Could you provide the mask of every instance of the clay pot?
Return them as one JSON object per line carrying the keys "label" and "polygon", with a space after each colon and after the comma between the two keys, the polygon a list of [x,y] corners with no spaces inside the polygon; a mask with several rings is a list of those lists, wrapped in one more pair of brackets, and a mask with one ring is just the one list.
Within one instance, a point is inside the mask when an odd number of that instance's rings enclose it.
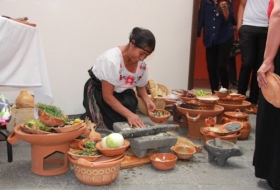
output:
{"label": "clay pot", "polygon": [[180,159],[190,159],[196,152],[196,151],[195,147],[189,146],[175,146],[171,148]]}
{"label": "clay pot", "polygon": [[[170,115],[171,115],[169,111],[162,109],[157,109],[153,111],[149,111],[148,114],[151,120],[155,123],[164,123],[169,119]],[[153,112],[155,111],[163,112],[166,114],[163,116],[159,116],[161,117],[154,116]]]}
{"label": "clay pot", "polygon": [[100,153],[99,155],[90,156],[86,155],[82,155],[76,154],[78,152],[82,150],[76,149],[72,149],[68,151],[68,153],[72,158],[76,160],[77,159],[82,158],[91,162],[92,162],[96,160],[100,157],[101,157]]}
{"label": "clay pot", "polygon": [[250,133],[251,129],[251,125],[249,119],[249,115],[240,111],[241,110],[237,109],[233,112],[224,112],[224,116],[221,120],[222,123],[225,123],[237,121],[241,122],[243,126],[241,130],[240,131],[241,135],[240,135],[239,139],[243,139],[243,140],[247,139]]}
{"label": "clay pot", "polygon": [[202,137],[200,133],[200,129],[204,124],[206,118],[213,117],[217,116],[222,113],[224,109],[222,106],[216,105],[215,105],[213,110],[197,110],[184,108],[178,105],[176,105],[176,107],[180,113],[185,114],[188,122],[188,131],[187,136],[194,139],[201,139]]}
{"label": "clay pot", "polygon": [[46,125],[49,126],[58,126],[64,122],[64,120],[62,118],[54,117],[43,111],[39,109],[38,111],[39,119],[42,122]]}
{"label": "clay pot", "polygon": [[129,141],[125,139],[124,141],[124,145],[120,147],[116,148],[103,148],[101,144],[102,142],[100,141],[96,143],[96,149],[104,155],[107,156],[115,156],[120,155],[125,153],[126,149],[130,146],[130,142]]}
{"label": "clay pot", "polygon": [[206,141],[217,138],[221,138],[220,139],[228,141],[233,143],[236,144],[237,140],[240,136],[241,134],[240,132],[232,134],[226,135],[219,135],[213,132],[205,132],[201,127],[200,132],[203,137],[203,144],[206,145]]}
{"label": "clay pot", "polygon": [[14,144],[20,140],[23,140],[31,144],[31,155],[32,159],[31,170],[35,174],[43,176],[51,176],[66,173],[69,169],[68,155],[67,153],[69,149],[70,144],[77,136],[81,135],[85,131],[86,127],[85,125],[77,130],[71,131],[67,133],[61,133],[39,134],[29,134],[24,132],[22,128],[23,128],[23,124],[14,127],[14,131],[9,136],[7,140],[10,144]]}
{"label": "clay pot", "polygon": [[34,97],[26,91],[20,91],[20,93],[18,97],[16,99],[15,103],[17,108],[33,108],[34,106]]}
{"label": "clay pot", "polygon": [[150,158],[151,164],[154,165],[152,166],[159,170],[169,170],[171,169],[176,165],[178,158],[176,155],[168,153],[157,153],[150,156]]}
{"label": "clay pot", "polygon": [[98,158],[95,162],[91,162],[82,158],[80,158],[76,160],[68,156],[69,161],[73,164],[74,168],[74,171],[75,175],[80,182],[85,184],[92,185],[105,185],[115,181],[119,174],[120,166],[123,161],[125,157],[124,153],[120,158],[116,159],[115,157],[112,157],[111,160],[109,159],[105,162],[98,161]]}
{"label": "clay pot", "polygon": [[[223,104],[225,103],[218,102],[218,105],[222,106],[223,108],[224,106],[224,112],[222,113],[229,111],[236,111],[234,110],[239,109],[241,112],[250,114],[251,112],[252,114],[253,110],[250,106],[251,106],[251,103],[247,101],[243,100],[242,104],[238,105],[230,104]],[[216,122],[217,123],[221,124],[221,120],[224,116],[224,114],[221,114],[217,117]]]}
{"label": "clay pot", "polygon": [[209,117],[205,119],[204,122],[204,127],[211,127],[215,126],[216,122],[216,121],[213,117]]}

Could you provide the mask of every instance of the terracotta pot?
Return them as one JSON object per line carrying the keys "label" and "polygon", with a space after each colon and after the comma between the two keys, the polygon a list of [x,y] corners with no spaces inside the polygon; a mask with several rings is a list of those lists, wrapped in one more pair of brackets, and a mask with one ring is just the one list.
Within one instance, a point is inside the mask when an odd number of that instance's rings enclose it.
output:
{"label": "terracotta pot", "polygon": [[205,119],[204,122],[204,127],[211,127],[215,126],[216,122],[216,121],[213,117],[209,117]]}
{"label": "terracotta pot", "polygon": [[17,108],[33,108],[34,106],[34,97],[26,91],[20,91],[20,93],[18,97],[16,99],[15,103]]}
{"label": "terracotta pot", "polygon": [[54,117],[43,111],[39,109],[38,111],[39,119],[42,122],[46,125],[51,126],[58,126],[64,122],[65,121],[61,118]]}
{"label": "terracotta pot", "polygon": [[23,140],[31,144],[31,158],[32,156],[31,171],[36,174],[43,176],[50,176],[57,175],[65,173],[69,170],[68,153],[69,147],[71,142],[85,131],[86,127],[85,125],[77,130],[66,133],[60,133],[38,134],[29,134],[24,132],[23,128],[23,124],[14,127],[14,131],[9,136],[7,140],[10,144],[15,144],[18,140]]}
{"label": "terracotta pot", "polygon": [[[157,109],[153,111],[148,111],[148,114],[151,120],[155,123],[165,123],[169,118],[171,114],[170,113],[170,112],[164,109]],[[158,117],[153,114],[153,112],[156,112],[154,111],[159,112],[163,112],[166,114],[163,116]]]}
{"label": "terracotta pot", "polygon": [[224,109],[223,113],[218,116],[216,120],[216,123],[221,123],[221,120],[224,116],[224,112],[231,111],[236,111],[234,110],[238,109],[242,112],[247,113],[249,114],[253,112],[253,109],[249,106],[251,106],[251,103],[247,101],[243,100],[242,104],[238,105],[229,104],[225,104],[220,102],[218,102],[218,106],[219,105],[221,106],[225,108]]}
{"label": "terracotta pot", "polygon": [[251,129],[251,124],[249,120],[249,115],[240,111],[241,110],[237,109],[233,112],[224,112],[224,116],[221,120],[222,123],[225,123],[237,121],[241,122],[243,126],[241,130],[240,131],[241,135],[240,135],[239,139],[243,139],[243,140],[247,139],[250,133]]}
{"label": "terracotta pot", "polygon": [[240,132],[233,134],[225,135],[221,136],[213,132],[208,132],[208,133],[206,132],[202,129],[200,129],[200,132],[203,137],[203,144],[206,145],[206,141],[217,138],[231,142],[235,144],[237,143],[237,139],[239,138],[241,134]]}
{"label": "terracotta pot", "polygon": [[169,170],[173,168],[176,165],[178,158],[176,155],[169,153],[157,153],[150,156],[150,158],[151,164],[154,165],[152,166],[159,170]]}
{"label": "terracotta pot", "polygon": [[97,159],[95,162],[91,162],[82,158],[75,160],[69,156],[67,157],[74,166],[74,169],[75,175],[80,182],[85,184],[92,185],[105,185],[115,181],[118,176],[120,168],[121,162],[124,160],[125,156],[124,154],[118,159],[116,161],[114,157],[112,157],[112,161],[108,160],[107,162],[99,162]]}
{"label": "terracotta pot", "polygon": [[190,159],[196,152],[196,151],[195,147],[189,146],[184,146],[180,145],[182,146],[175,146],[171,147],[171,150],[173,150],[177,156],[181,159]]}
{"label": "terracotta pot", "polygon": [[129,141],[125,139],[124,141],[124,145],[117,148],[103,148],[101,144],[102,142],[100,141],[96,143],[96,149],[104,155],[107,156],[115,156],[120,155],[124,153],[125,153],[126,149],[130,146],[130,142]]}
{"label": "terracotta pot", "polygon": [[222,113],[224,109],[222,106],[216,105],[215,105],[213,110],[198,110],[183,108],[178,105],[176,105],[179,112],[180,112],[185,115],[186,115],[188,123],[188,129],[187,136],[194,139],[201,139],[202,137],[200,133],[200,128],[203,127],[204,123],[206,118],[213,117],[217,116]]}

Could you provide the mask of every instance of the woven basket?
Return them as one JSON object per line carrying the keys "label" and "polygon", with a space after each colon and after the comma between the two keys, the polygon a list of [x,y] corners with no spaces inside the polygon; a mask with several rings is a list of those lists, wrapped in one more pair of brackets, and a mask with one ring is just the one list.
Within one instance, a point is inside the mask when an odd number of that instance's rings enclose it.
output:
{"label": "woven basket", "polygon": [[[164,99],[162,99],[162,97],[166,97],[170,92],[168,88],[165,86],[161,84],[156,84],[153,80],[149,80],[146,86],[150,93],[150,95],[149,95],[151,99],[154,103],[156,107],[156,109],[164,109],[166,105],[166,103]],[[146,106],[144,102],[141,98],[137,96],[138,100],[138,107],[141,112],[146,115],[148,115]]]}
{"label": "woven basket", "polygon": [[10,133],[14,131],[13,130],[15,126],[25,122],[30,119],[34,119],[34,108],[22,108],[18,109],[14,104],[11,108],[12,117],[10,122],[7,125],[7,129]]}

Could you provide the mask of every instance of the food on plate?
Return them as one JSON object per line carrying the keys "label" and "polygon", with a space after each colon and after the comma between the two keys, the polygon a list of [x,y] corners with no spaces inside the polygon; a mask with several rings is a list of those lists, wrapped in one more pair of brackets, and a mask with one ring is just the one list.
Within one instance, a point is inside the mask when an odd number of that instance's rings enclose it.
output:
{"label": "food on plate", "polygon": [[209,92],[202,90],[197,90],[196,92],[195,90],[195,95],[198,96],[202,96],[211,95],[211,92]]}
{"label": "food on plate", "polygon": [[169,113],[163,110],[155,110],[149,113],[151,114],[151,115],[155,117],[165,117],[169,115]]}
{"label": "food on plate", "polygon": [[48,126],[43,123],[40,120],[30,119],[28,120],[24,123],[24,126],[34,130],[39,130],[48,132],[51,131],[51,127]]}

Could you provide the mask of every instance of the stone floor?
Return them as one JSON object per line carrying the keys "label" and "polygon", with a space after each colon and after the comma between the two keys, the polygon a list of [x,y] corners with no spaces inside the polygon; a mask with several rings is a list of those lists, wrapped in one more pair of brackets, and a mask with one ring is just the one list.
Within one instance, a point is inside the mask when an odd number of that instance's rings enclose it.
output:
{"label": "stone floor", "polygon": [[[237,145],[240,146],[244,154],[241,156],[229,158],[224,167],[218,166],[216,162],[209,162],[207,151],[203,148],[202,153],[196,153],[190,161],[179,160],[174,168],[168,171],[161,171],[157,170],[150,164],[138,167],[121,170],[117,179],[109,185],[99,186],[91,186],[80,183],[75,176],[72,165],[70,165],[70,169],[67,173],[60,175],[47,177],[39,176],[31,172],[31,149],[30,144],[23,141],[20,141],[13,145],[13,162],[7,163],[6,145],[4,141],[0,142],[0,189],[4,190],[9,189],[17,190],[18,189],[50,189],[48,190],[63,189],[74,190],[81,189],[85,190],[89,189],[120,190],[143,190],[147,189],[182,190],[245,190],[254,190],[258,189],[267,190],[271,189],[265,181],[254,177],[254,168],[252,165],[252,161],[254,149],[255,131],[255,125],[256,115],[250,115],[250,120],[252,127],[251,134],[247,140],[238,140]],[[187,132],[186,128],[181,128],[177,131],[180,136],[186,137]],[[150,120],[144,114],[138,113],[145,121]],[[188,139],[197,144],[202,144],[201,140]],[[172,124],[172,118],[168,121]]]}
{"label": "stone floor", "polygon": [[[209,190],[213,189],[228,190],[270,189],[266,182],[254,177],[254,169],[252,165],[252,159],[254,150],[255,124],[256,115],[250,115],[250,119],[252,126],[251,134],[247,140],[238,140],[237,145],[241,147],[244,153],[242,156],[229,158],[224,167],[218,166],[216,162],[208,162],[208,155],[204,148],[201,153],[196,153],[192,159],[188,161],[183,160],[179,160],[174,168],[168,171],[158,171],[150,164],[138,167],[127,169],[122,169],[119,174],[118,178],[111,184],[103,186],[95,186],[94,189],[126,190],[155,189],[173,190],[177,189],[200,190]],[[45,177],[34,174],[30,171],[31,163],[31,149],[30,144],[23,141],[20,141],[13,145],[13,162],[7,163],[6,144],[2,141],[0,144],[0,184],[2,190],[11,189],[70,189],[92,189],[92,186],[81,184],[76,178],[74,174],[72,165],[67,173],[56,176]],[[185,138],[187,133],[186,128],[180,128],[178,133]],[[202,144],[202,141],[190,139],[197,144]],[[139,113],[144,120],[148,120],[147,117]],[[172,118],[168,121],[172,123]]]}

